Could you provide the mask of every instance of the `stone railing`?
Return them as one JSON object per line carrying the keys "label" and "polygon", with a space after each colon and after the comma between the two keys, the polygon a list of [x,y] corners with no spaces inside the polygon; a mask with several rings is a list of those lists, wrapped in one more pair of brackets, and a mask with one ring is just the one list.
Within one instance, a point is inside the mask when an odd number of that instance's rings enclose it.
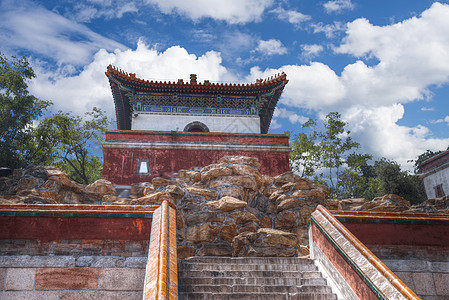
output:
{"label": "stone railing", "polygon": [[418,299],[420,298],[412,291],[390,270],[363,244],[328,211],[323,206],[318,206],[312,215],[309,229],[311,258],[315,259],[320,269],[331,282],[340,298],[345,299]]}
{"label": "stone railing", "polygon": [[177,266],[176,239],[176,211],[168,205],[168,201],[164,201],[158,209],[154,212],[152,225],[150,245],[146,270],[145,280],[144,295],[143,299],[148,300],[160,300],[177,299],[178,295]]}
{"label": "stone railing", "polygon": [[411,289],[422,299],[433,298],[443,299],[449,297],[449,288],[447,284],[449,280],[449,236],[445,233],[449,231],[449,215],[438,214],[366,211],[331,211],[332,215],[336,218],[367,247],[392,271]]}

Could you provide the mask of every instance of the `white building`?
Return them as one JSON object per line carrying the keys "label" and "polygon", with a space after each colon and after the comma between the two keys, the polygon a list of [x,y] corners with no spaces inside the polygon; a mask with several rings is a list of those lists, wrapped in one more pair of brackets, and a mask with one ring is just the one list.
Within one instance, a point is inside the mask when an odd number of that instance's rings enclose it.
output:
{"label": "white building", "polygon": [[439,198],[449,194],[449,150],[432,157],[426,160],[420,165],[421,173],[420,177],[423,181],[428,199],[433,198]]}

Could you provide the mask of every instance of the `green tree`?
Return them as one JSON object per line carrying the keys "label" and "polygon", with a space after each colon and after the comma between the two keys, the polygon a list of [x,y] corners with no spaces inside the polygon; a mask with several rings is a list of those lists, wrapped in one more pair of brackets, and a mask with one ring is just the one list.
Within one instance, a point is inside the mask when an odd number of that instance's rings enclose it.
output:
{"label": "green tree", "polygon": [[[50,101],[41,100],[30,94],[28,90],[28,82],[35,77],[35,73],[29,63],[24,57],[20,58],[13,57],[9,59],[0,52],[0,166],[4,167],[15,168],[23,167],[31,162],[42,163],[48,162],[47,157],[44,153],[44,148],[36,146],[35,142],[45,144],[46,139],[33,141],[35,138],[33,134],[33,121],[42,116],[47,107],[51,105]],[[29,148],[25,147],[28,144]]]}
{"label": "green tree", "polygon": [[367,172],[369,169],[368,161],[372,159],[372,156],[368,154],[350,153],[346,160],[346,167],[339,175],[339,198],[354,198],[363,197],[368,185],[369,180],[369,176]]}
{"label": "green tree", "polygon": [[84,117],[75,116],[70,113],[59,112],[52,116],[39,120],[52,103],[48,101],[41,100],[28,93],[28,82],[35,77],[35,73],[26,58],[19,58],[13,57],[9,59],[0,53],[0,167],[23,168],[30,164],[54,165],[71,175],[72,179],[82,183],[88,184],[101,177],[100,169],[102,164],[100,157],[90,153],[101,144],[109,121],[102,111],[96,108],[86,113]]}
{"label": "green tree", "polygon": [[292,136],[292,140],[291,144],[292,150],[290,157],[292,169],[303,176],[312,177],[319,182],[325,182],[329,188],[330,197],[339,197],[346,194],[350,195],[354,194],[354,190],[360,183],[359,175],[360,171],[355,170],[363,163],[358,164],[355,162],[370,159],[370,155],[355,155],[352,151],[358,148],[359,144],[351,139],[349,131],[345,129],[346,123],[341,120],[341,115],[336,112],[332,112],[325,116],[323,124],[324,128],[323,132],[318,130],[316,120],[310,120],[303,125],[302,129],[309,132],[303,132]]}
{"label": "green tree", "polygon": [[417,176],[410,174],[406,171],[402,171],[400,165],[396,162],[382,158],[382,159],[374,163],[374,167],[379,188],[378,189],[378,196],[389,194],[396,194],[404,198],[414,204],[419,203],[425,200],[426,196],[423,184]]}
{"label": "green tree", "polygon": [[341,120],[341,115],[336,112],[332,112],[325,116],[324,128],[325,127],[324,137],[320,142],[322,166],[328,170],[328,174],[327,178],[329,183],[329,191],[332,196],[336,197],[341,196],[340,170],[343,166],[347,168],[350,167],[347,160],[350,156],[350,151],[359,148],[359,143],[353,141],[350,136],[350,131],[345,130],[346,123]]}
{"label": "green tree", "polygon": [[[316,128],[316,120],[309,119],[307,122],[302,125],[302,129],[304,129],[311,131],[307,134],[302,132],[291,137],[293,138],[291,144],[292,150],[290,153],[290,159],[291,169],[297,172],[303,177],[312,177],[320,166],[321,150],[318,140],[322,138],[321,132],[318,132]],[[290,132],[287,132],[288,136],[292,136]]]}
{"label": "green tree", "polygon": [[88,184],[96,180],[101,178],[101,174],[100,169],[102,165],[101,159],[97,155],[91,154],[91,151],[96,149],[101,144],[105,132],[110,122],[103,112],[99,109],[94,107],[91,112],[86,112],[84,118],[67,113],[60,112],[50,117],[43,119],[36,128],[37,136],[49,136],[53,143],[52,152],[54,165],[71,175],[72,179],[84,184]]}

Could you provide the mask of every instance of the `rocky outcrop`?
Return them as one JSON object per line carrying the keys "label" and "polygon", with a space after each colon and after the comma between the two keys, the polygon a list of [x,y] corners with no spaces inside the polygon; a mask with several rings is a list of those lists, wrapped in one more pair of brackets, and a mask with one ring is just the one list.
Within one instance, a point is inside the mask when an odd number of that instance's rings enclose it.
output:
{"label": "rocky outcrop", "polygon": [[115,197],[116,191],[111,182],[101,179],[87,186],[71,181],[69,176],[57,168],[40,166],[32,166],[24,170],[15,170],[12,178],[4,177],[0,178],[0,203],[9,204],[56,204],[60,203],[89,204],[100,203],[107,200],[116,201]]}
{"label": "rocky outcrop", "polygon": [[371,202],[363,198],[345,199],[341,200],[335,199],[328,199],[327,201],[329,210],[358,211],[366,211],[389,212],[401,212],[420,213],[443,214],[449,214],[449,195],[441,198],[435,198],[429,199],[419,204],[411,205],[409,201],[400,196],[393,194],[388,194],[381,197],[376,197]]}
{"label": "rocky outcrop", "polygon": [[432,198],[427,200],[422,203],[415,205],[411,206],[406,212],[417,213],[421,213],[442,214],[449,214],[449,197],[447,194],[446,196],[439,198]]}
{"label": "rocky outcrop", "polygon": [[[308,242],[306,225],[311,213],[319,203],[326,206],[327,188],[290,172],[285,173],[273,178],[260,174],[260,165],[256,158],[242,157],[224,157],[216,163],[205,167],[198,171],[180,170],[177,182],[171,182],[184,191],[184,195],[169,193],[176,199],[178,252],[180,258],[196,256],[298,256]],[[167,186],[155,186],[155,193],[168,191]]]}

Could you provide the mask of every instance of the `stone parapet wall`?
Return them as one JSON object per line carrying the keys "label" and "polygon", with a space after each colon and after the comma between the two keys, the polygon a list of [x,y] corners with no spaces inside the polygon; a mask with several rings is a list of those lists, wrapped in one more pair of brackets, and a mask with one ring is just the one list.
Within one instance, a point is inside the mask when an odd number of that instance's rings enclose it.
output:
{"label": "stone parapet wall", "polygon": [[[155,207],[135,206],[120,206],[98,205],[91,206],[79,205],[0,205],[0,299],[138,299],[142,298],[152,217]],[[64,236],[73,239],[58,239]]]}
{"label": "stone parapet wall", "polygon": [[333,216],[324,207],[320,206],[312,214],[310,226],[310,238],[311,258],[316,259],[320,269],[330,280],[342,299],[419,299],[417,295],[408,287],[390,270],[364,245]]}
{"label": "stone parapet wall", "polygon": [[35,256],[24,255],[20,256],[0,256],[0,299],[107,299],[111,298],[118,299],[141,299],[145,272],[146,257],[124,257],[112,256],[108,257],[88,256],[75,257],[71,256]]}
{"label": "stone parapet wall", "polygon": [[416,260],[394,259],[381,259],[396,275],[422,299],[426,300],[449,299],[449,261],[438,261]]}
{"label": "stone parapet wall", "polygon": [[449,238],[447,234],[449,227],[449,216],[444,214],[429,214],[423,213],[359,211],[355,212],[347,211],[334,211],[333,215],[353,234],[402,281],[422,299],[449,299]]}
{"label": "stone parapet wall", "polygon": [[78,257],[83,256],[120,256],[122,257],[145,256],[148,252],[149,241],[104,240],[93,240],[85,239],[69,240],[13,239],[8,239],[4,240],[0,240],[0,255],[74,255]]}
{"label": "stone parapet wall", "polygon": [[420,296],[421,299],[449,299],[449,245],[443,247],[411,245],[366,245],[375,255],[381,259],[383,263],[397,275],[403,282]]}

